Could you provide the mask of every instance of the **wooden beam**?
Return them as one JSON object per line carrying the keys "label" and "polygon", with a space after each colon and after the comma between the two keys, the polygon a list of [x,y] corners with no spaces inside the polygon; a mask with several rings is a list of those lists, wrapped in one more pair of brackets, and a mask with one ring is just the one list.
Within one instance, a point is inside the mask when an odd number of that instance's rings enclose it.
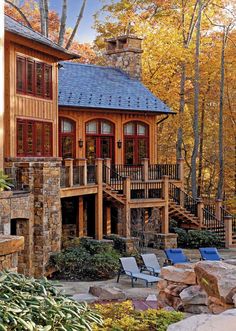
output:
{"label": "wooden beam", "polygon": [[84,235],[84,211],[83,196],[79,196],[78,198],[78,202],[77,223],[77,236],[79,237],[83,237]]}

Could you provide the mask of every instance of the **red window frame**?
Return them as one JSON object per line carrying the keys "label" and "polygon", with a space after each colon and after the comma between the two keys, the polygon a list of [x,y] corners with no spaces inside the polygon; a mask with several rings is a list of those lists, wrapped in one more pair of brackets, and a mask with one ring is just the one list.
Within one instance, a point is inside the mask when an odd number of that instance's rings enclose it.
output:
{"label": "red window frame", "polygon": [[[17,119],[17,139],[16,143],[17,149],[17,153],[16,153],[18,157],[30,157],[28,156],[37,157],[51,157],[53,153],[53,143],[52,145],[53,137],[53,127],[51,122],[36,121],[32,120],[24,119]],[[49,151],[47,152],[45,147],[46,135],[46,131],[49,127],[49,134],[50,132],[49,141]],[[22,131],[22,152],[19,152],[19,129],[21,125]],[[41,144],[41,152],[40,154],[36,152],[38,138],[40,138]],[[37,125],[41,125],[41,135],[37,137]],[[29,127],[33,128],[32,129],[32,137],[28,136],[30,132]],[[31,140],[31,144],[29,144],[30,138]]]}
{"label": "red window frame", "polygon": [[[115,153],[114,148],[115,144],[114,143],[114,132],[115,130],[114,125],[115,124],[110,121],[105,119],[94,119],[85,123],[85,126],[86,138],[89,137],[96,139],[95,140],[96,159],[101,157],[101,143],[103,138],[109,138],[110,150],[110,156],[109,156],[111,159],[113,163],[114,161],[114,157]],[[92,132],[90,133],[87,132],[86,129],[87,124],[91,122],[96,122],[97,128],[97,132],[95,133]],[[102,133],[102,122],[106,122],[110,125],[112,130],[111,133]]]}
{"label": "red window frame", "polygon": [[[145,157],[149,158],[149,127],[146,123],[139,121],[132,121],[125,123],[123,128],[124,140],[124,160],[126,164],[126,141],[129,140],[133,140],[133,161],[134,159],[133,165],[136,165],[141,163],[141,161],[139,158],[139,141],[141,140],[145,140],[146,144],[146,155]],[[133,124],[134,126],[134,134],[129,134],[131,135],[125,134],[125,125],[129,125],[127,124]],[[145,127],[145,134],[143,135],[138,134],[138,125],[141,125]]]}
{"label": "red window frame", "polygon": [[[62,152],[62,143],[63,137],[64,137],[68,136],[72,138],[73,142],[72,158],[75,158],[76,154],[76,123],[72,120],[68,118],[60,117],[59,120],[59,156],[62,157],[63,157]],[[62,121],[67,121],[71,123],[73,127],[73,131],[71,132],[63,132],[61,131],[61,127]]]}
{"label": "red window frame", "polygon": [[[16,92],[21,94],[33,96],[40,98],[46,99],[50,99],[51,100],[53,96],[52,91],[52,66],[43,62],[38,61],[31,59],[33,58],[28,58],[20,56],[17,55],[16,60]],[[41,78],[42,92],[40,93],[37,92],[37,65],[43,66],[42,67],[42,76]],[[32,82],[32,91],[28,91],[28,64],[32,64],[33,65],[32,76],[31,78]],[[22,74],[20,78],[18,75],[18,66],[19,62],[23,67]],[[49,79],[48,83],[45,79],[46,75],[46,70],[49,70]],[[18,88],[18,81],[22,82],[22,88]]]}

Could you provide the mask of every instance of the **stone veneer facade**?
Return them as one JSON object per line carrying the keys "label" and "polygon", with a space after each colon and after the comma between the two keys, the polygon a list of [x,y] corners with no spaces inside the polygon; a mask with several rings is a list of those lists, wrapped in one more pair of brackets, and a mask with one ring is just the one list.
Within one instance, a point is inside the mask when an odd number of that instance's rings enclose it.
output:
{"label": "stone veneer facade", "polygon": [[23,249],[24,245],[24,239],[23,237],[15,236],[6,236],[0,235],[0,271],[6,270],[16,272],[18,271],[18,253]]}
{"label": "stone veneer facade", "polygon": [[25,237],[25,248],[19,255],[19,265],[18,270],[20,272],[38,277],[46,273],[46,267],[51,253],[60,251],[61,247],[61,235],[62,231],[60,191],[60,172],[61,160],[58,158],[24,158],[20,159],[7,159],[7,167],[13,167],[21,168],[22,172],[22,181],[27,188],[28,192],[23,191],[19,194],[12,194],[15,192],[4,192],[0,193],[0,233],[8,236],[11,232],[11,223],[13,219],[16,223],[16,234]]}

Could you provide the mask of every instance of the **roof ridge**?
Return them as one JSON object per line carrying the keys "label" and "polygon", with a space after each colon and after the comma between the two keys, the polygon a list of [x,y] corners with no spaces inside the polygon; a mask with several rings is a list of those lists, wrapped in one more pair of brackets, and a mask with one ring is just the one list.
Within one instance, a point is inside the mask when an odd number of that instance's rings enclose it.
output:
{"label": "roof ridge", "polygon": [[68,50],[54,42],[54,41],[45,36],[39,32],[35,30],[27,25],[22,24],[22,23],[17,21],[16,19],[12,17],[7,14],[4,14],[4,16],[6,16],[11,19],[15,22],[23,27],[28,29],[42,37],[46,39],[50,42],[57,46],[59,48],[60,48],[65,51],[69,51]]}
{"label": "roof ridge", "polygon": [[77,62],[61,61],[59,62],[62,63],[66,63],[64,64],[74,65],[87,66],[96,67],[104,69],[104,68],[108,69],[112,69],[116,70],[121,71],[121,72],[126,74],[123,70],[112,66],[106,66],[93,64],[87,63],[89,64]]}

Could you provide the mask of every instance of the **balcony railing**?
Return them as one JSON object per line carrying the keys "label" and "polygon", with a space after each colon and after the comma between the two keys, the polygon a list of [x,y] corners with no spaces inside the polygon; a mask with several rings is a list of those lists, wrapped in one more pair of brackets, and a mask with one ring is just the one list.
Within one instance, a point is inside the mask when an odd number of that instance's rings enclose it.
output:
{"label": "balcony railing", "polygon": [[163,176],[167,176],[172,180],[180,180],[179,175],[179,164],[152,164],[154,165],[149,165],[148,174],[149,181],[150,180],[160,180]]}
{"label": "balcony railing", "polygon": [[112,165],[112,169],[121,176],[124,177],[130,177],[131,180],[142,180],[143,178],[143,165],[123,165],[119,164],[117,165]]}

